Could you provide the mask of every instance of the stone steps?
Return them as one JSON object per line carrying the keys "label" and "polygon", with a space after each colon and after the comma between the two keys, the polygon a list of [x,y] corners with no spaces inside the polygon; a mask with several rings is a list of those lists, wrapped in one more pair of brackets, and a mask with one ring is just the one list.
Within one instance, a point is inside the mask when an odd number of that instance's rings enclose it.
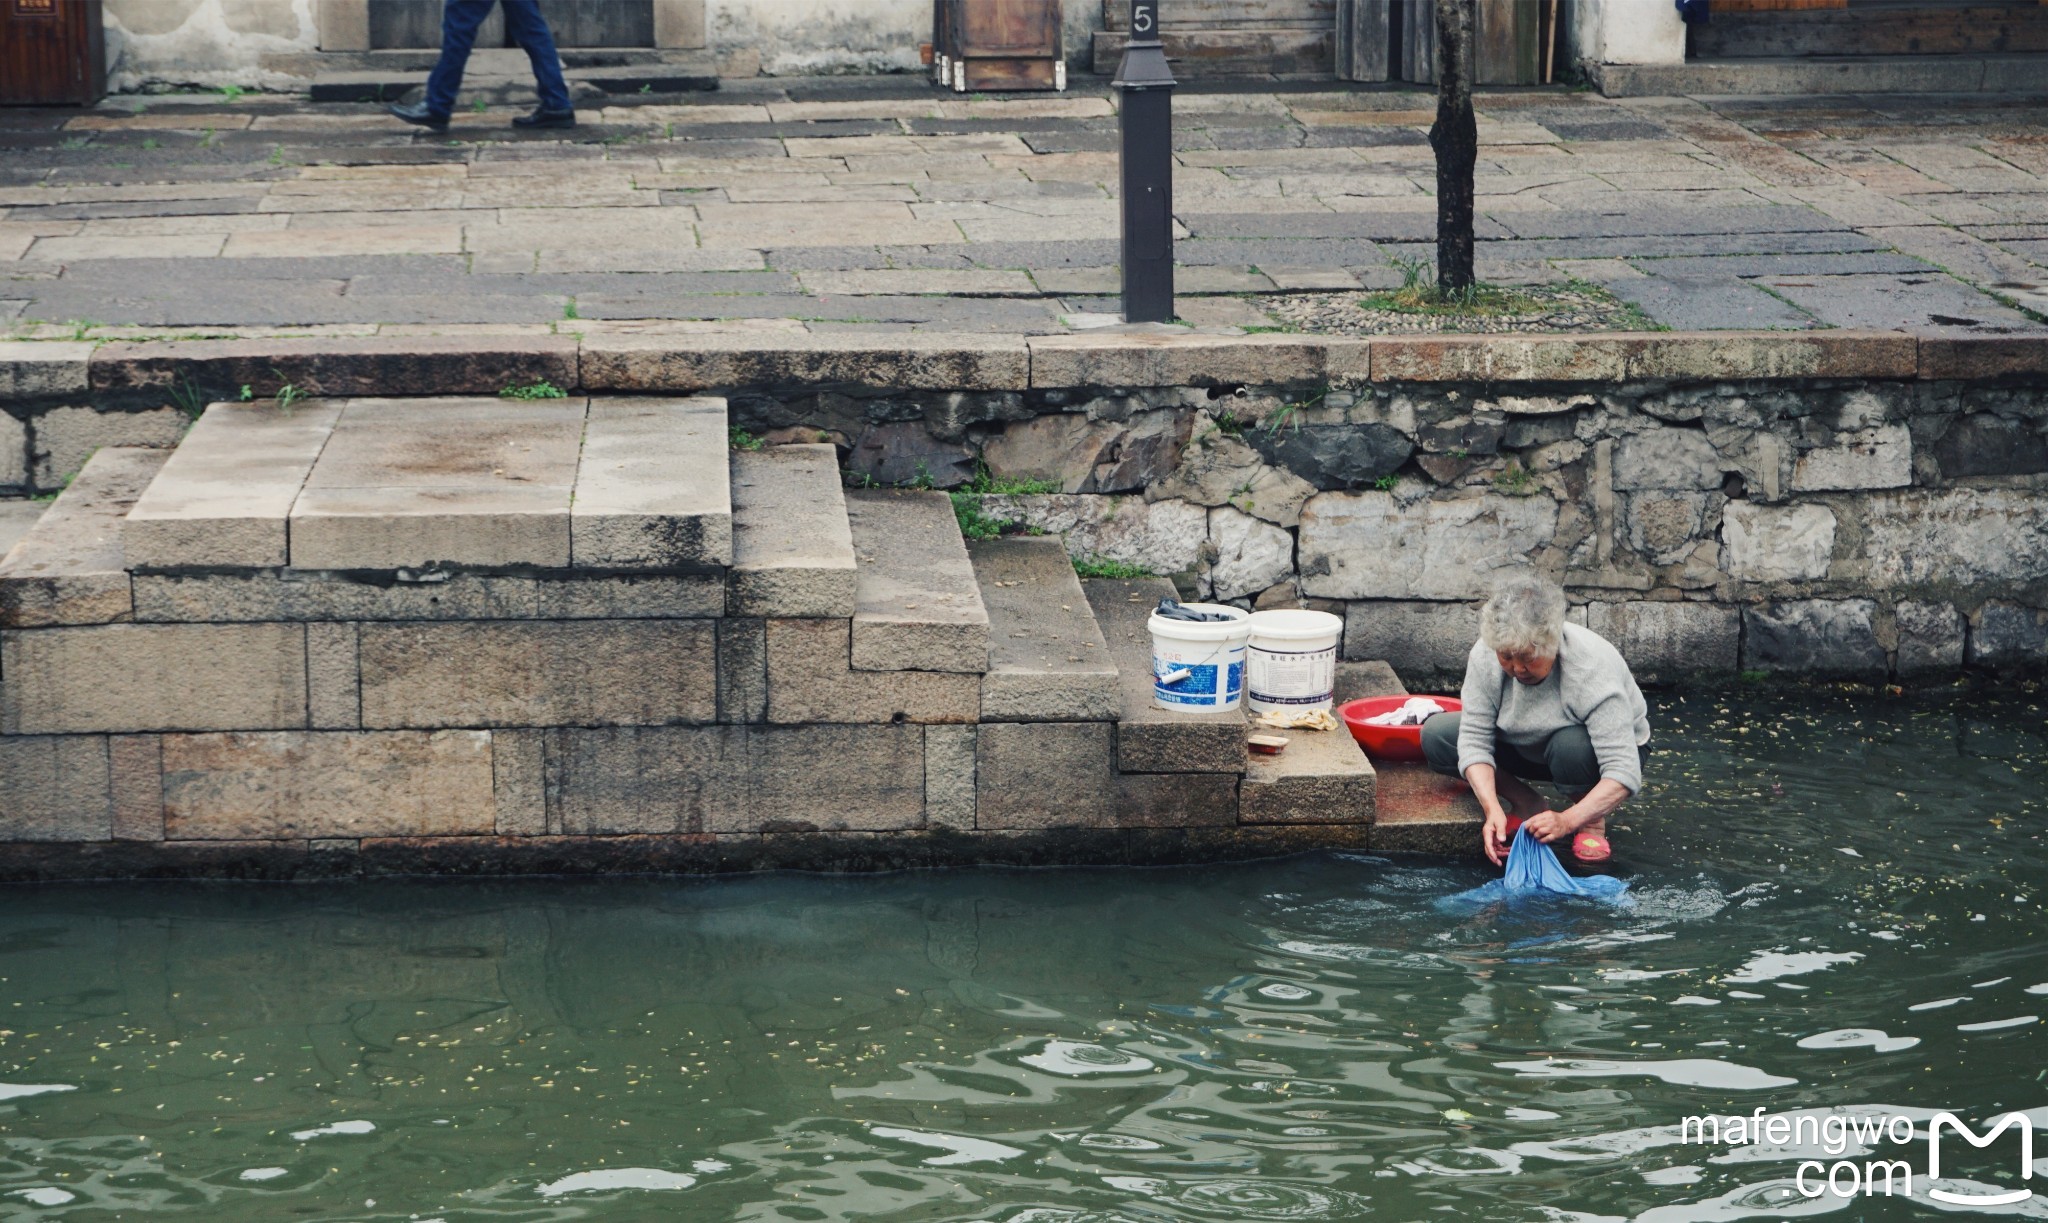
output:
{"label": "stone steps", "polygon": [[1016,537],[970,542],[967,546],[989,622],[987,669],[981,685],[981,721],[1105,721],[1118,719],[1123,705],[1118,670],[1064,546],[1057,539]]}
{"label": "stone steps", "polygon": [[43,502],[26,499],[0,500],[0,558],[4,558],[20,540],[26,536],[43,514],[45,507]]}
{"label": "stone steps", "polygon": [[[1376,762],[1374,851],[1428,853],[1468,857],[1474,854],[1483,817],[1468,787],[1460,781],[1435,774],[1422,762]],[[1407,695],[1409,690],[1388,664],[1382,661],[1339,663],[1335,695],[1338,702],[1375,696]]]}
{"label": "stone steps", "polygon": [[284,567],[288,562],[288,519],[295,502],[341,412],[339,401],[301,403],[288,413],[268,404],[213,404],[194,425],[126,517],[121,531],[125,558],[129,570]]}
{"label": "stone steps", "polygon": [[[1300,734],[1280,762],[1246,758],[1244,714],[1183,715],[1152,706],[1148,615],[1170,582],[1080,582],[1061,540],[1020,537],[967,544],[945,494],[845,487],[831,444],[732,450],[723,400],[667,397],[523,400],[471,397],[212,405],[177,452],[102,450],[0,568],[0,873],[23,842],[76,844],[83,861],[118,847],[135,872],[166,862],[227,874],[318,846],[327,855],[397,853],[416,863],[610,862],[621,868],[750,862],[837,868],[919,862],[1197,861],[1373,844],[1374,773],[1346,738]],[[1387,669],[1346,664],[1348,683],[1396,687]]]}
{"label": "stone steps", "polygon": [[358,570],[457,568],[568,568],[572,563],[571,510],[588,400],[509,401],[453,398],[427,401],[361,399],[344,401],[290,509],[288,565],[297,569]]}
{"label": "stone steps", "polygon": [[1120,673],[1123,699],[1118,739],[1118,768],[1126,773],[1241,772],[1244,776],[1238,792],[1239,820],[1248,824],[1371,824],[1375,815],[1373,766],[1347,732],[1284,732],[1291,742],[1280,756],[1249,755],[1244,740],[1249,728],[1245,713],[1191,714],[1158,709],[1151,701],[1150,635],[1145,623],[1161,597],[1174,597],[1174,587],[1162,578],[1127,581],[1093,580],[1085,583]]}
{"label": "stone steps", "polygon": [[752,617],[852,617],[856,607],[856,563],[835,448],[827,443],[732,451],[730,456],[733,544],[733,564],[729,576],[728,615]]}
{"label": "stone steps", "polygon": [[1119,676],[1120,704],[1117,749],[1117,768],[1126,773],[1242,773],[1247,766],[1246,719],[1241,711],[1207,714],[1173,712],[1157,707],[1152,700],[1151,640],[1146,621],[1162,597],[1178,597],[1173,585],[1164,578],[1128,580],[1092,579],[1082,583]]}
{"label": "stone steps", "polygon": [[990,662],[989,617],[949,499],[945,493],[894,489],[849,490],[844,497],[857,562],[856,605],[851,628],[851,666],[862,671],[918,670],[982,674]]}
{"label": "stone steps", "polygon": [[1372,823],[1375,817],[1375,769],[1348,731],[1341,729],[1333,732],[1281,731],[1290,741],[1280,755],[1251,755],[1240,791],[1240,820],[1256,824],[1335,824]]}
{"label": "stone steps", "polygon": [[594,398],[589,404],[571,508],[571,553],[575,568],[602,569],[694,568],[731,565],[733,558],[732,506],[726,405],[722,399],[649,400],[633,398]]}
{"label": "stone steps", "polygon": [[722,567],[732,560],[730,495],[724,459],[725,413],[721,399],[360,399],[212,404],[129,514],[122,535],[128,568],[141,571],[200,568],[359,571],[436,570],[529,570],[686,571]]}
{"label": "stone steps", "polygon": [[131,582],[123,561],[121,522],[163,465],[168,452],[141,448],[110,448],[99,450],[0,563],[0,627],[23,628],[111,623],[132,618]]}

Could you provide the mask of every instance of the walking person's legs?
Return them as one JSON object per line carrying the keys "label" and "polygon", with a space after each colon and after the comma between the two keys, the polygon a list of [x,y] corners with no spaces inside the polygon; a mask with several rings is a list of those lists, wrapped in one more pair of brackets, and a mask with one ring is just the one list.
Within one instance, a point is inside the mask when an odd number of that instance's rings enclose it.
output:
{"label": "walking person's legs", "polygon": [[533,114],[514,121],[518,126],[574,126],[573,106],[562,71],[558,50],[537,0],[500,0],[506,19],[508,31],[514,40],[528,54],[539,96],[539,107]]}
{"label": "walking person's legs", "polygon": [[422,101],[389,107],[390,114],[405,121],[439,130],[446,130],[478,30],[497,0],[446,0],[443,17],[441,54],[429,76]]}
{"label": "walking person's legs", "polygon": [[495,0],[445,0],[441,53],[426,85],[425,101],[431,113],[445,117],[452,113],[470,54],[479,28],[488,15]]}

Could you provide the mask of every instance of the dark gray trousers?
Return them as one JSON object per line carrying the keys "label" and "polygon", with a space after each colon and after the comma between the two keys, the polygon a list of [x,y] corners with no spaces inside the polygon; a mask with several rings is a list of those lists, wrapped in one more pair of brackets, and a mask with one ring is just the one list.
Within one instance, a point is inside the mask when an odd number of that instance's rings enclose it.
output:
{"label": "dark gray trousers", "polygon": [[[1515,746],[1496,734],[1494,745],[1496,768],[1520,779],[1551,781],[1569,791],[1582,792],[1591,789],[1600,779],[1600,767],[1585,727],[1570,726],[1555,733],[1540,747],[1524,748]],[[1424,754],[1433,772],[1458,777],[1458,746],[1462,717],[1459,713],[1440,713],[1429,718],[1423,725],[1421,739]]]}

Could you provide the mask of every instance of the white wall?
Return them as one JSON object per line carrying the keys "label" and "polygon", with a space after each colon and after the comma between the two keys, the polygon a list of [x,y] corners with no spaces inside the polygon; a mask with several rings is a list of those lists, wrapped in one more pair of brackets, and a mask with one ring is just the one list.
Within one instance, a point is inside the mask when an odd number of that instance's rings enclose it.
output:
{"label": "white wall", "polygon": [[759,71],[772,75],[819,73],[860,73],[920,70],[918,44],[930,40],[931,0],[706,0],[706,33],[709,50],[736,68],[751,54],[759,57]]}
{"label": "white wall", "polygon": [[108,49],[110,91],[134,90],[148,84],[298,88],[304,81],[259,67],[265,54],[313,51],[317,46],[314,0],[105,0],[104,15]]}
{"label": "white wall", "polygon": [[1567,0],[1572,4],[1579,60],[1603,64],[1680,64],[1684,62],[1685,31],[1672,0]]}

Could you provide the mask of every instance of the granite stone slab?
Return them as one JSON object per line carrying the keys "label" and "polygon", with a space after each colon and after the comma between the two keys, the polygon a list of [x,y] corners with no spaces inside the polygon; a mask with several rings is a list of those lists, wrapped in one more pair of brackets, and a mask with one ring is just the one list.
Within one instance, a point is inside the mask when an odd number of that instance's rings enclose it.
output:
{"label": "granite stone slab", "polygon": [[576,568],[619,569],[729,565],[733,558],[731,502],[725,403],[722,399],[657,400],[600,398],[590,403],[570,515],[572,563]]}
{"label": "granite stone slab", "polygon": [[132,618],[131,582],[124,564],[121,522],[168,457],[168,451],[119,447],[100,450],[32,526],[24,539],[0,560],[0,627],[19,628],[115,622]]}
{"label": "granite stone slab", "polygon": [[1123,701],[1117,668],[1064,547],[1057,538],[1020,538],[974,541],[968,548],[988,618],[987,671],[982,682],[981,721],[1077,721],[1117,719]]}
{"label": "granite stone slab", "polygon": [[735,616],[852,617],[856,604],[855,556],[834,446],[813,444],[730,452],[734,558],[728,581],[728,613]]}
{"label": "granite stone slab", "polygon": [[847,491],[845,500],[856,560],[856,597],[851,629],[851,664],[856,671],[926,670],[980,674],[990,666],[990,621],[948,497],[944,493],[886,489]]}
{"label": "granite stone slab", "polygon": [[219,567],[257,568],[282,566],[288,562],[288,517],[343,410],[339,402],[316,401],[282,409],[274,404],[215,404],[207,409],[127,515],[121,532],[127,568],[138,570]]}
{"label": "granite stone slab", "polygon": [[440,565],[478,567],[567,567],[570,563],[570,508],[586,407],[582,399],[531,402],[467,399],[411,400],[349,400],[291,512],[291,563],[295,568],[383,570]]}

